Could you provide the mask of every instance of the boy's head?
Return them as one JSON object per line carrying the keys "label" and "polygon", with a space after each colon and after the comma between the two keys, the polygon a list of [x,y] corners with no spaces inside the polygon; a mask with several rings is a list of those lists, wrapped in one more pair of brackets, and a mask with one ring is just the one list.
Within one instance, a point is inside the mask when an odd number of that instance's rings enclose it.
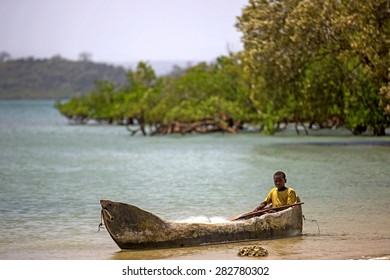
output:
{"label": "boy's head", "polygon": [[279,189],[283,189],[285,186],[285,184],[287,181],[285,173],[281,171],[277,171],[274,175],[274,181],[275,187],[277,187]]}

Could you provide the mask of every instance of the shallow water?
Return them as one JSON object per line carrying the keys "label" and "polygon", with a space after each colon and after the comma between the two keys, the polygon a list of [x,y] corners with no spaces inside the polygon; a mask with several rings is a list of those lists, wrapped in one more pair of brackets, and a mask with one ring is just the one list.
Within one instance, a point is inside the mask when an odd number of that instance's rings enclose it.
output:
{"label": "shallow water", "polygon": [[[130,136],[124,127],[112,126],[72,126],[52,108],[53,101],[0,101],[0,217],[0,259],[237,259],[238,249],[243,246],[259,244],[269,251],[268,259],[351,259],[390,256],[390,184],[388,180],[390,159],[390,138],[339,136],[296,136],[292,134],[271,137],[253,133],[236,135],[222,134],[154,137]],[[263,200],[272,185],[272,175],[277,169],[287,172],[288,185],[294,187],[304,203],[303,210],[306,220],[317,220],[320,232],[315,222],[305,221],[302,237],[188,248],[140,251],[120,251],[104,229],[98,232],[100,220],[100,199],[116,200],[136,205],[169,220],[181,220],[208,217],[226,218],[251,210]]]}

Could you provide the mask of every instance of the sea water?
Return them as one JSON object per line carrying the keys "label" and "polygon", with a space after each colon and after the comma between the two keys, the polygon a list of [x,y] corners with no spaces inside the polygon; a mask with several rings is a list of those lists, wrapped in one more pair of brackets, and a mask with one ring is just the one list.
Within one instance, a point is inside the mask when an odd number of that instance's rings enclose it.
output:
{"label": "sea water", "polygon": [[[390,167],[390,137],[356,137],[336,131],[335,135],[299,136],[289,133],[267,136],[258,133],[191,135],[179,135],[148,137],[138,135],[131,137],[123,126],[96,125],[71,125],[53,107],[53,100],[40,101],[0,101],[0,259],[232,259],[236,259],[239,248],[248,245],[260,245],[269,251],[268,259],[336,259],[387,258],[390,254]],[[272,176],[278,169],[287,173],[287,185],[294,188],[304,203],[302,207],[306,219],[301,237],[175,249],[135,251],[120,251],[105,229],[98,230],[100,219],[100,198],[129,203],[150,211],[165,219],[187,221],[209,220],[215,222],[252,210],[265,198],[273,183]]]}

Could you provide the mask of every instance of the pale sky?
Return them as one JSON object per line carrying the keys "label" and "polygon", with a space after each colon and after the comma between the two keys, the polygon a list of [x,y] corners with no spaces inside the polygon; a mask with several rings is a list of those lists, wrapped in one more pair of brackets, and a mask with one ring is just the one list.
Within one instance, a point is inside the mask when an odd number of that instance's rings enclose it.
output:
{"label": "pale sky", "polygon": [[227,54],[229,50],[236,52],[242,49],[242,45],[240,41],[241,34],[234,26],[237,16],[241,15],[242,8],[247,4],[249,0],[0,0],[0,51],[7,51],[14,58],[33,56],[38,58],[46,58],[58,55],[70,59],[78,59],[80,52],[88,52],[92,54],[92,60],[102,62],[118,62],[148,60],[211,60],[218,56]]}

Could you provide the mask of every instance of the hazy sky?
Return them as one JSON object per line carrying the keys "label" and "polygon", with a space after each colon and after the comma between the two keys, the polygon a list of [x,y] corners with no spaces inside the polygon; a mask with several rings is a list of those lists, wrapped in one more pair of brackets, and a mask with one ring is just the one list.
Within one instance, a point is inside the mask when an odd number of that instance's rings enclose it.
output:
{"label": "hazy sky", "polygon": [[93,61],[116,62],[148,60],[211,60],[220,55],[227,54],[227,50],[237,51],[241,49],[240,34],[234,26],[236,19],[241,13],[241,9],[247,4],[248,0],[0,0],[0,51],[8,51],[13,58],[32,56],[37,57],[51,57],[56,54],[71,59],[78,59],[80,52],[91,52]]}

